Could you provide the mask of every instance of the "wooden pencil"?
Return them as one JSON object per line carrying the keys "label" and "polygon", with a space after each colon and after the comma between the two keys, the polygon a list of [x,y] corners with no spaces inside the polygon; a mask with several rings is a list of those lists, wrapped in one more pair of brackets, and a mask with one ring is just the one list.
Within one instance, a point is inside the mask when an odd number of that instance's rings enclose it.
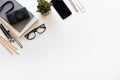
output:
{"label": "wooden pencil", "polygon": [[3,43],[1,39],[0,40],[1,44],[13,55],[13,53],[9,47],[4,43]]}
{"label": "wooden pencil", "polygon": [[1,36],[0,35],[0,40],[6,45],[13,51],[17,54],[20,54],[16,51],[19,50],[11,44]]}
{"label": "wooden pencil", "polygon": [[75,1],[71,0],[69,0],[76,12],[78,12],[78,9],[76,5]]}

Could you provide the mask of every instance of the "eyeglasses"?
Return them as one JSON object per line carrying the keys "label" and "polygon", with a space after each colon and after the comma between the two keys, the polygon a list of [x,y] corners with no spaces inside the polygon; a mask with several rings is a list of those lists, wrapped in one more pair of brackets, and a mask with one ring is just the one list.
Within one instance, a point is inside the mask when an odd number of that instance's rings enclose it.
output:
{"label": "eyeglasses", "polygon": [[27,34],[25,35],[26,39],[31,40],[35,38],[36,37],[36,33],[40,34],[44,33],[46,29],[45,24],[43,24],[39,26],[31,31]]}

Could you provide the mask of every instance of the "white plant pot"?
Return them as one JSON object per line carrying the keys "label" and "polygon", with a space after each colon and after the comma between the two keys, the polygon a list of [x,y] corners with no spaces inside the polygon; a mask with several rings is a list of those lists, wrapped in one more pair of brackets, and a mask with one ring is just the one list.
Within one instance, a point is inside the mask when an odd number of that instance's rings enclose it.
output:
{"label": "white plant pot", "polygon": [[49,11],[42,13],[43,16],[47,16],[51,11],[51,9],[49,9]]}

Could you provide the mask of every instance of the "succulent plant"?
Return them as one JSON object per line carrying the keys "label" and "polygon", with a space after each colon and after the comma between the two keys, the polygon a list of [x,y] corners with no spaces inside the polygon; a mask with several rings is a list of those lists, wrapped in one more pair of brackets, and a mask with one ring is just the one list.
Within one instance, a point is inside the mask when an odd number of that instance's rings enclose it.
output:
{"label": "succulent plant", "polygon": [[37,0],[38,4],[37,8],[38,8],[37,12],[45,13],[49,11],[52,4],[52,3],[45,0]]}

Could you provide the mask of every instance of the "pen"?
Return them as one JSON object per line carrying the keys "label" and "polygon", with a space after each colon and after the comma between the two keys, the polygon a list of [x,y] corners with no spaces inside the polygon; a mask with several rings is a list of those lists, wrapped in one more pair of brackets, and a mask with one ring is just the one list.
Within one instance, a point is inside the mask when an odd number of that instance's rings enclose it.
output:
{"label": "pen", "polygon": [[4,25],[0,24],[0,27],[4,34],[8,39],[10,42],[14,42],[14,41],[7,31],[3,26]]}
{"label": "pen", "polygon": [[22,44],[17,40],[19,39],[15,39],[17,38],[8,30],[7,32],[11,35],[18,45],[22,48],[23,48]]}

